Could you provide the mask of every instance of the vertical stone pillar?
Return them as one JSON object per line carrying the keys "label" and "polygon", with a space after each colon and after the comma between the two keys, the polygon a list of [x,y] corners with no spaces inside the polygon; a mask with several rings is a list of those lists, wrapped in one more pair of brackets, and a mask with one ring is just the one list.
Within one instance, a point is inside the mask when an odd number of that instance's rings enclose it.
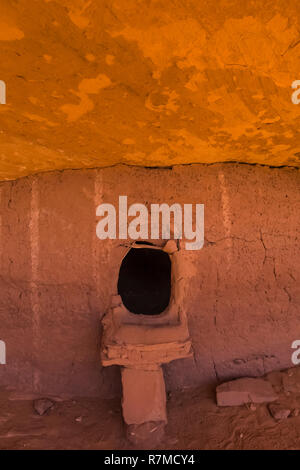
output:
{"label": "vertical stone pillar", "polygon": [[152,370],[148,370],[122,367],[123,398],[122,403],[124,420],[127,425],[127,436],[129,440],[135,444],[142,444],[143,442],[152,443],[159,442],[164,434],[164,429],[167,422],[165,385],[162,368],[159,365]]}

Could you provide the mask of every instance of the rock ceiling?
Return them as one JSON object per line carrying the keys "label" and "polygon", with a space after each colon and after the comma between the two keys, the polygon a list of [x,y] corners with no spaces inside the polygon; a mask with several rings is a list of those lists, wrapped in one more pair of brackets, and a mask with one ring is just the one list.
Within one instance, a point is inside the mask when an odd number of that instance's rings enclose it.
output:
{"label": "rock ceiling", "polygon": [[148,166],[171,166],[177,164],[235,161],[276,166],[300,166],[300,106],[292,103],[292,82],[300,79],[300,14],[297,0],[216,0],[0,0],[0,79],[6,83],[6,104],[0,104],[0,180],[13,179],[34,173],[56,169],[110,166],[120,163]]}

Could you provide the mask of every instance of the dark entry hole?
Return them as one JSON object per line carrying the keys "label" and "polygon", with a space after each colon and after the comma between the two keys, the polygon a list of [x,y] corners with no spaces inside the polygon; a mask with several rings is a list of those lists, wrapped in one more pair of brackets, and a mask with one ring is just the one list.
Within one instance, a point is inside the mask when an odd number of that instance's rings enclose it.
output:
{"label": "dark entry hole", "polygon": [[122,299],[124,305],[129,311],[136,314],[157,315],[164,311],[169,304],[171,291],[171,263],[168,254],[160,250],[145,248],[132,248],[125,257],[122,262],[120,269],[118,283],[118,292]]}

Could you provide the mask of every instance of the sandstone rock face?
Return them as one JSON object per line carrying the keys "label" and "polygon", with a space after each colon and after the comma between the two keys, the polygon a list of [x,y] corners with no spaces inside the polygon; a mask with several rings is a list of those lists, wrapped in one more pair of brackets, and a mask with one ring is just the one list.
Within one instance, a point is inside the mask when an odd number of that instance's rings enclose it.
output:
{"label": "sandstone rock face", "polygon": [[291,102],[292,81],[299,79],[299,9],[296,0],[274,0],[269,8],[259,0],[244,3],[239,0],[211,2],[196,0],[185,2],[162,0],[149,3],[135,0],[92,1],[74,0],[49,1],[19,0],[16,6],[11,0],[1,0],[0,37],[1,80],[7,84],[7,105],[0,105],[1,121],[0,148],[1,158],[0,179],[12,179],[33,173],[57,169],[107,166],[119,163],[146,166],[168,166],[186,163],[206,163],[235,161],[273,165],[299,166],[300,139],[299,128],[299,107]]}
{"label": "sandstone rock face", "polygon": [[263,379],[255,378],[242,378],[219,385],[216,390],[217,402],[218,406],[239,406],[248,403],[258,403],[271,402],[276,400],[277,396],[274,392],[271,384]]}

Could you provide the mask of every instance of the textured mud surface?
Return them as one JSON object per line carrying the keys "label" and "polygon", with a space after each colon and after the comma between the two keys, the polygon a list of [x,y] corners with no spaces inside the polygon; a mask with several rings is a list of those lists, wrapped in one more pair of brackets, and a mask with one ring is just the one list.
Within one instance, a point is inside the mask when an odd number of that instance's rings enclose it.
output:
{"label": "textured mud surface", "polygon": [[292,342],[299,339],[300,265],[299,229],[300,191],[299,169],[271,169],[250,165],[218,164],[176,167],[172,170],[164,170],[120,167],[108,169],[55,172],[1,184],[0,299],[1,339],[7,343],[7,365],[0,367],[0,383],[23,390],[57,394],[68,393],[75,395],[111,397],[120,394],[119,371],[113,368],[101,369],[100,360],[101,329],[100,320],[110,305],[111,295],[116,293],[120,265],[126,249],[122,240],[99,240],[96,236],[96,206],[104,201],[118,206],[118,195],[127,194],[129,203],[205,203],[205,244],[202,250],[184,252],[182,281],[187,285],[183,301],[187,316],[195,358],[170,363],[165,369],[167,387],[172,390],[188,385],[197,386],[244,376],[259,376],[272,370],[291,367]]}

